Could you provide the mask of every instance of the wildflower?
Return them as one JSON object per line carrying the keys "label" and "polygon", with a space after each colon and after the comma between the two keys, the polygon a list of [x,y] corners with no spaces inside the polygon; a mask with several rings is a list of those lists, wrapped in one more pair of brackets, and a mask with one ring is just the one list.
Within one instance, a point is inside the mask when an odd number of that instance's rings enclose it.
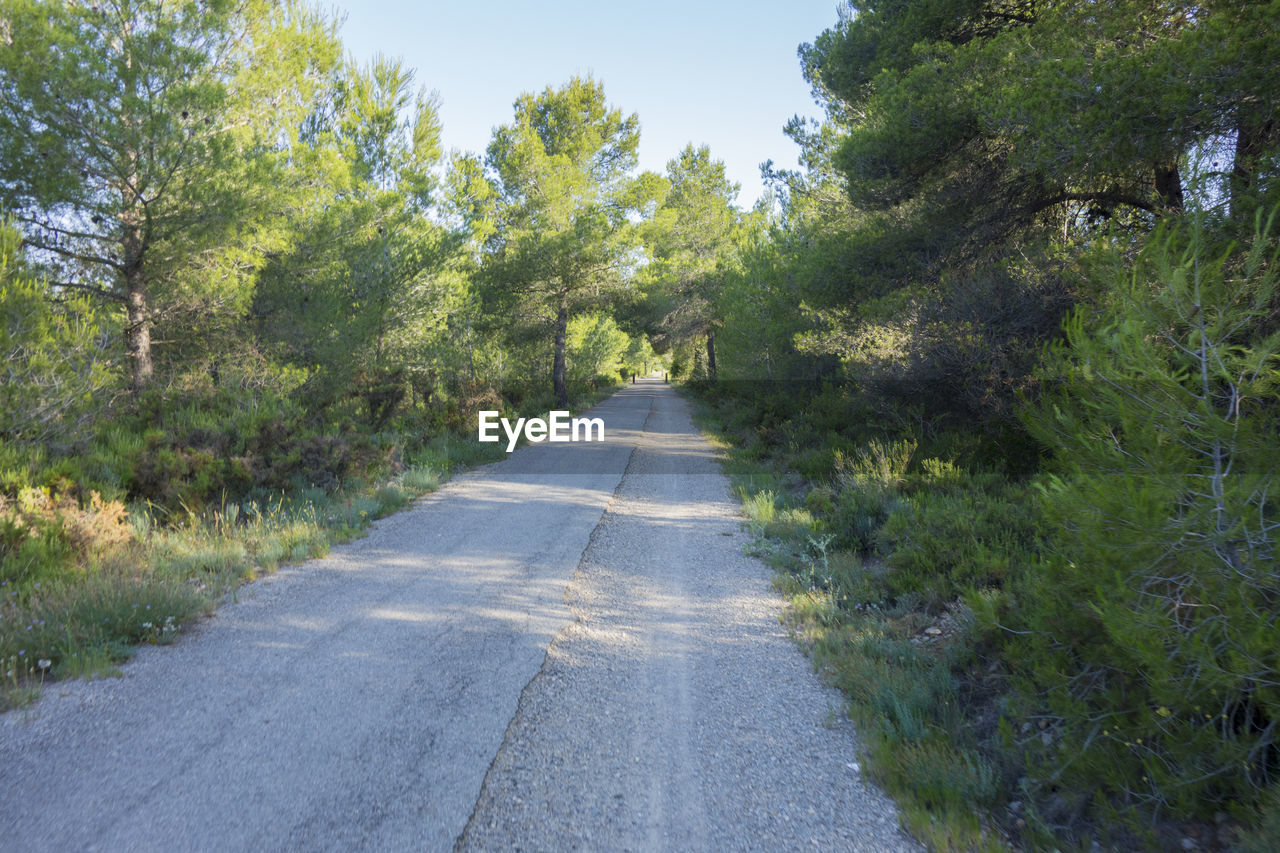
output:
{"label": "wildflower", "polygon": [[51,659],[40,659],[37,663],[40,670],[45,670],[51,667],[52,663]]}

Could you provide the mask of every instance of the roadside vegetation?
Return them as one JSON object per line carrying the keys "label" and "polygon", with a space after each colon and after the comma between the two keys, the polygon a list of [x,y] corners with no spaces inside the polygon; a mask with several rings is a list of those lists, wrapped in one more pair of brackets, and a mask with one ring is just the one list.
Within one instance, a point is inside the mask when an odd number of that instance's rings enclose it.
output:
{"label": "roadside vegetation", "polygon": [[[1232,538],[1249,529],[1265,566],[1269,515],[1256,506],[1273,463],[1275,421],[1189,422],[1182,411],[1134,415],[1124,456],[1100,437],[1082,442],[1079,431],[1058,431],[1067,411],[1089,413],[1108,432],[1134,403],[1131,387],[1106,386],[1093,377],[1069,391],[1083,396],[1069,408],[1061,395],[1025,408],[1026,428],[1045,441],[1045,460],[1032,469],[961,430],[920,430],[918,420],[890,417],[859,385],[691,381],[685,386],[698,402],[699,422],[728,450],[725,466],[756,539],[753,551],[776,569],[775,584],[791,603],[791,628],[824,677],[844,691],[868,753],[867,772],[897,798],[908,830],[932,849],[1146,849],[1269,850],[1276,847],[1275,753],[1266,702],[1254,681],[1276,664],[1272,579],[1240,570],[1225,560],[1213,535],[1227,512]],[[1211,470],[1206,432],[1216,432],[1233,464],[1220,493],[1189,495]],[[1194,397],[1195,375],[1150,376],[1145,403],[1162,410],[1177,387]],[[1132,342],[1148,340],[1147,330],[1134,329]],[[1178,608],[1212,608],[1207,615]]]}
{"label": "roadside vegetation", "polygon": [[[99,466],[113,460],[118,468],[103,468],[131,485],[113,490],[108,483],[79,500],[74,485],[89,479],[82,469],[67,464],[41,473],[56,478],[49,486],[13,485],[10,496],[0,497],[0,546],[4,573],[0,581],[0,710],[28,705],[48,680],[113,675],[138,645],[171,643],[185,625],[234,596],[239,585],[279,567],[326,555],[331,546],[364,536],[373,522],[434,490],[459,470],[506,457],[499,446],[475,442],[473,435],[446,430],[417,434],[399,418],[389,429],[358,446],[377,460],[333,476],[331,488],[304,484],[304,479],[275,489],[209,475],[195,479],[188,472],[156,481],[182,493],[145,494],[132,481],[151,464],[147,454],[110,456],[110,448],[90,444],[88,452]],[[586,408],[612,392],[615,386],[602,384],[577,394],[574,408]],[[502,408],[514,415],[546,415],[549,393],[530,399],[527,409]],[[199,448],[210,468],[227,461]],[[333,472],[303,471],[318,478]],[[335,440],[335,452],[349,452]]]}
{"label": "roadside vegetation", "polygon": [[788,126],[807,157],[801,169],[773,173],[781,210],[720,275],[715,360],[678,357],[710,429],[730,446],[728,465],[759,543],[793,604],[794,628],[822,672],[845,691],[867,743],[869,772],[900,800],[910,830],[935,849],[1280,849],[1280,572],[1277,568],[1280,408],[1280,142],[1274,38],[1278,4],[924,2],[851,5],[836,25],[800,50],[805,74],[828,115]]}

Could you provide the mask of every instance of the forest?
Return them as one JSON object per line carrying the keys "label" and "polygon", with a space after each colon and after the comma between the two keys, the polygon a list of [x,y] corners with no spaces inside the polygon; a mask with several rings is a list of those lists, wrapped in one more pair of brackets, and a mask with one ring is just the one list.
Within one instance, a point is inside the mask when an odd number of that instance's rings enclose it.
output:
{"label": "forest", "polygon": [[483,152],[443,151],[438,103],[400,60],[347,58],[336,19],[301,2],[234,0],[78,3],[0,0],[0,643],[1,708],[24,705],[45,680],[107,673],[139,643],[166,642],[245,578],[319,554],[494,450],[474,440],[479,409],[518,415],[589,405],[632,376],[669,371],[726,447],[726,469],[814,664],[846,692],[869,752],[870,774],[899,801],[907,827],[931,849],[1280,849],[1280,482],[1280,74],[1280,0],[872,0],[843,3],[797,59],[823,118],[787,122],[800,167],[761,166],[769,190],[750,211],[707,146],[672,152],[664,174],[637,168],[641,118],[610,102],[600,80],[532,81]]}

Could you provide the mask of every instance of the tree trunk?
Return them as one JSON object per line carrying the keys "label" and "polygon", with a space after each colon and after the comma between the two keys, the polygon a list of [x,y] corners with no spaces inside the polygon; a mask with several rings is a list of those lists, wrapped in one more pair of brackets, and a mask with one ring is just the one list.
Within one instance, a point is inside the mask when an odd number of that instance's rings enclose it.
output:
{"label": "tree trunk", "polygon": [[558,311],[555,330],[553,370],[553,390],[557,407],[567,408],[569,401],[566,380],[566,340],[568,312],[566,303],[562,302]]}
{"label": "tree trunk", "polygon": [[[125,334],[126,349],[131,371],[130,388],[136,394],[149,385],[154,373],[151,347],[149,291],[144,264],[150,241],[149,224],[138,188],[142,184],[136,171],[142,155],[137,151],[129,148],[127,156],[130,167],[128,177],[117,185],[121,203],[121,254],[127,315]],[[133,60],[133,23],[129,15],[122,15],[121,44],[126,47],[126,74],[123,82],[127,93],[137,98],[139,90],[139,82]],[[125,125],[131,134],[137,130],[137,121],[125,116]]]}
{"label": "tree trunk", "polygon": [[470,320],[468,320],[466,339],[467,346],[468,366],[470,382],[474,385],[476,381],[476,374],[474,353],[473,332]]}
{"label": "tree trunk", "polygon": [[1251,213],[1255,205],[1249,200],[1256,191],[1258,184],[1258,160],[1268,147],[1277,131],[1277,125],[1272,121],[1262,121],[1250,115],[1239,119],[1237,123],[1237,131],[1232,170],[1230,207],[1232,216],[1239,220]]}
{"label": "tree trunk", "polygon": [[1167,164],[1160,164],[1155,167],[1155,190],[1163,206],[1172,213],[1180,213],[1184,206],[1184,193],[1178,164],[1175,162]]}
{"label": "tree trunk", "polygon": [[126,294],[127,324],[125,330],[126,349],[131,369],[131,389],[135,392],[140,391],[150,383],[153,373],[147,287],[140,269],[134,269],[126,280]]}
{"label": "tree trunk", "polygon": [[708,329],[706,333],[707,363],[707,375],[709,380],[715,381],[717,377],[717,367],[715,351],[715,335],[714,330]]}

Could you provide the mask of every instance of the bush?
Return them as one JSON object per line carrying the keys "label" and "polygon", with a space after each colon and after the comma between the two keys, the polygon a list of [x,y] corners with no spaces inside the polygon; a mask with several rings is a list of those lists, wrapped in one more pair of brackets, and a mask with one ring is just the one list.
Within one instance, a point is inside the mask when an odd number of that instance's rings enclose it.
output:
{"label": "bush", "polygon": [[895,496],[887,490],[876,486],[858,486],[843,489],[839,494],[830,518],[830,528],[836,537],[835,541],[836,547],[861,552],[869,551],[872,547],[877,533],[888,518]]}
{"label": "bush", "polygon": [[125,482],[132,497],[141,498],[166,509],[194,512],[229,499],[236,500],[255,494],[291,492],[311,485],[332,492],[348,477],[365,475],[388,466],[392,447],[380,445],[376,439],[347,427],[336,432],[322,430],[306,418],[301,407],[289,398],[267,392],[246,400],[238,388],[227,391],[198,391],[167,399],[156,393],[143,399],[137,418],[139,424],[149,424],[127,462]]}
{"label": "bush", "polygon": [[95,492],[85,502],[68,495],[53,495],[46,489],[27,488],[20,491],[16,499],[0,496],[0,580],[21,587],[38,580],[64,575],[87,560],[128,542],[132,535],[124,506],[118,502],[106,502]]}
{"label": "bush", "polygon": [[846,454],[837,448],[832,455],[835,481],[840,489],[828,523],[837,548],[866,552],[872,547],[876,533],[885,522],[896,502],[917,445],[914,441],[885,442],[872,440],[854,453]]}
{"label": "bush", "polygon": [[1033,560],[1038,531],[1025,488],[1009,487],[994,493],[973,489],[932,492],[922,491],[892,511],[875,540],[890,569],[885,580],[893,594],[913,593],[922,596],[931,610],[959,597],[965,589],[1002,585],[1013,567]]}
{"label": "bush", "polygon": [[944,738],[938,737],[901,745],[891,751],[882,749],[878,755],[877,776],[886,780],[892,790],[900,790],[908,784],[913,798],[918,804],[934,810],[989,808],[995,803],[998,794],[999,776],[988,763],[972,751],[957,748]]}
{"label": "bush", "polygon": [[1248,808],[1280,772],[1280,645],[1278,635],[1277,513],[1272,498],[1280,487],[1276,438],[1280,431],[1276,362],[1280,340],[1273,328],[1277,269],[1272,248],[1260,234],[1249,251],[1211,250],[1201,229],[1163,234],[1139,258],[1133,275],[1114,288],[1116,302],[1099,319],[1077,315],[1066,327],[1071,349],[1058,354],[1059,391],[1027,417],[1032,430],[1055,448],[1056,473],[1037,492],[1053,537],[1043,561],[1014,577],[1012,625],[1025,633],[1010,635],[1006,657],[1018,676],[1026,706],[1059,720],[1050,745],[1034,756],[1033,779],[1101,792],[1134,823],[1161,812],[1202,818],[1224,808]]}

